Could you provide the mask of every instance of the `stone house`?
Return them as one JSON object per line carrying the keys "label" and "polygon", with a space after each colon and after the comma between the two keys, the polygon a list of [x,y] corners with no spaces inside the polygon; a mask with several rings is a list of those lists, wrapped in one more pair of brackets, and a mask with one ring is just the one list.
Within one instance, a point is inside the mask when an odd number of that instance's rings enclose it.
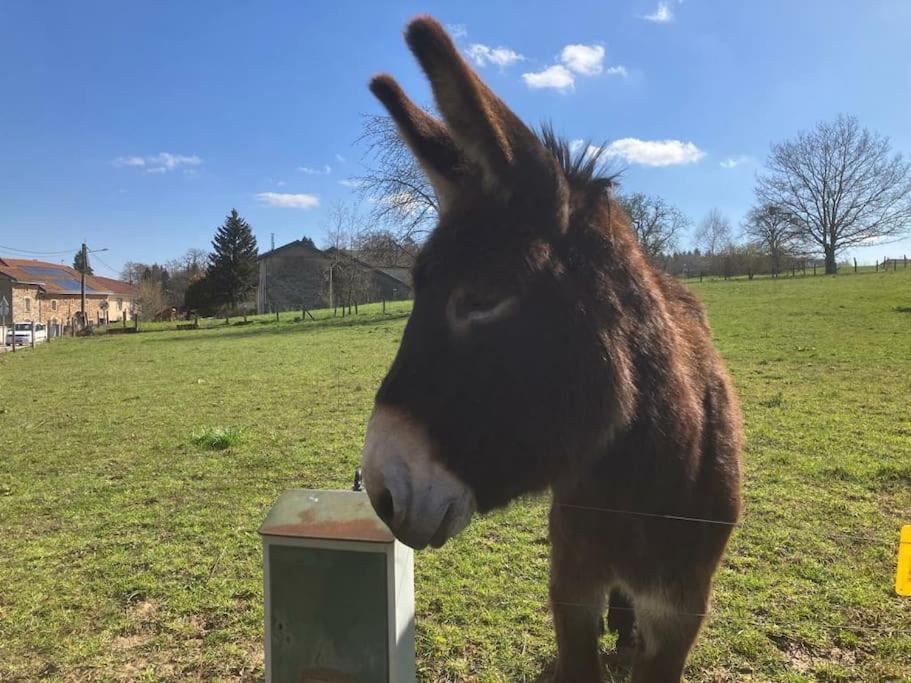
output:
{"label": "stone house", "polygon": [[331,302],[339,306],[351,303],[364,303],[409,299],[412,295],[409,270],[401,268],[384,268],[373,266],[347,253],[333,249],[321,250],[309,239],[303,238],[258,255],[259,277],[256,295],[256,308],[258,313],[292,310],[299,310],[302,306],[309,309],[330,307]]}
{"label": "stone house", "polygon": [[[13,320],[17,322],[39,322],[66,327],[71,325],[81,308],[81,274],[70,266],[34,260],[0,257],[0,297],[5,297],[10,304]],[[86,317],[90,323],[117,322],[132,320],[137,305],[138,295],[133,285],[114,279],[92,275],[86,275]]]}

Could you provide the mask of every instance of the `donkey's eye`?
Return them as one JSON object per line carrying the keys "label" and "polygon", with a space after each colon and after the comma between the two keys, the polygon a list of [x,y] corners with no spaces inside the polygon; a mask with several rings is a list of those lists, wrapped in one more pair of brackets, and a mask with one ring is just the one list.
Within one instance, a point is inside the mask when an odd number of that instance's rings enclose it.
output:
{"label": "donkey's eye", "polygon": [[469,289],[461,289],[454,292],[450,300],[449,313],[453,322],[458,325],[464,325],[468,323],[477,323],[488,322],[502,318],[514,310],[519,300],[516,296],[495,292],[487,292]]}

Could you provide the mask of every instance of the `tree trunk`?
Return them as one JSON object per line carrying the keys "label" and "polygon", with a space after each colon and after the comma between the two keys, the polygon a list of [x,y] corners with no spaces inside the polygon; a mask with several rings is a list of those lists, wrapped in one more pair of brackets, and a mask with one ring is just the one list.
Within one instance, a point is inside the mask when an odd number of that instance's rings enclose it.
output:
{"label": "tree trunk", "polygon": [[836,257],[834,249],[828,248],[825,251],[825,271],[827,275],[836,274],[837,272],[837,268]]}

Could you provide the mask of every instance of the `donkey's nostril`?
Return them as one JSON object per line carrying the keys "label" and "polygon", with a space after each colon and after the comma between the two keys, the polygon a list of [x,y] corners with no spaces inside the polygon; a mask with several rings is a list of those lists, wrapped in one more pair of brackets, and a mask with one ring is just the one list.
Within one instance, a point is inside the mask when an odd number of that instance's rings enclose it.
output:
{"label": "donkey's nostril", "polygon": [[377,496],[374,505],[375,510],[380,518],[388,525],[391,525],[395,513],[393,498],[388,488],[384,488],[382,492]]}

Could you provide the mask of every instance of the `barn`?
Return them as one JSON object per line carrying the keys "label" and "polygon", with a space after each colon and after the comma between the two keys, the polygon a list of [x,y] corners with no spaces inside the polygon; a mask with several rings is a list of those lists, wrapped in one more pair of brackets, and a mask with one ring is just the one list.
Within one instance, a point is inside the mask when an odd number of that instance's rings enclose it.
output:
{"label": "barn", "polygon": [[257,313],[337,306],[366,303],[384,300],[403,300],[413,296],[408,269],[376,266],[348,252],[331,248],[321,251],[309,238],[303,238],[258,255],[259,275],[256,297]]}

